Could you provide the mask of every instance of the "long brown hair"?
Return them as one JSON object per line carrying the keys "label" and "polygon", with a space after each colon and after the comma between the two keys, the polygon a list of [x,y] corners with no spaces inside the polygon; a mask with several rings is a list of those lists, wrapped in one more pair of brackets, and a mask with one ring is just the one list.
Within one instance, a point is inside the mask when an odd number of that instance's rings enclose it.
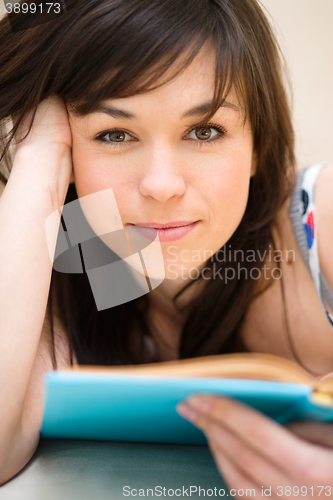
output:
{"label": "long brown hair", "polygon": [[[57,19],[20,31],[12,29],[6,17],[0,23],[0,121],[5,122],[12,114],[17,123],[4,139],[7,148],[25,114],[36,109],[41,101],[51,95],[58,95],[80,115],[88,114],[101,100],[128,96],[149,91],[171,68],[177,68],[168,81],[189,65],[206,41],[210,43],[216,52],[215,95],[206,118],[212,117],[232,87],[246,100],[247,118],[251,124],[257,161],[257,171],[250,183],[248,203],[243,219],[225,247],[246,251],[255,250],[256,259],[241,263],[248,271],[263,264],[257,259],[273,242],[272,227],[277,213],[291,193],[295,173],[294,138],[289,105],[284,86],[280,51],[272,30],[257,0],[83,0]],[[144,336],[152,334],[147,319],[149,295],[103,311],[97,311],[86,274],[61,274],[53,271],[49,300],[49,308],[53,342],[52,303],[55,291],[68,334],[71,356],[74,351],[80,364],[123,364],[144,362]],[[202,292],[187,307],[187,318],[183,326],[179,348],[179,358],[208,355],[245,349],[238,336],[247,310],[256,293],[256,281],[244,273],[227,282],[220,279],[207,280]],[[221,261],[215,255],[205,264],[213,270],[236,266],[234,259]],[[70,185],[66,202],[76,199],[75,187]],[[175,306],[180,295],[197,280],[192,280],[174,298]],[[182,57],[182,65],[174,65]]]}

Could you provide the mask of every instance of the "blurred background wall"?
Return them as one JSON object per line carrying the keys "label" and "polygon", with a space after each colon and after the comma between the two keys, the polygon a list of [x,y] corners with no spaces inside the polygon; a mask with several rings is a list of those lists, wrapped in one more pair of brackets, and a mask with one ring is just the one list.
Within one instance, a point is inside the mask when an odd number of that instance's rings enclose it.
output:
{"label": "blurred background wall", "polygon": [[[299,165],[306,165],[322,161],[328,161],[333,162],[333,0],[262,0],[262,4],[267,10],[276,32],[287,61],[291,76],[294,94],[293,114],[297,140],[297,154]],[[0,16],[4,14],[4,0],[0,0]]]}
{"label": "blurred background wall", "polygon": [[300,165],[306,165],[323,161],[329,161],[333,163],[333,21],[333,0],[261,0],[262,4],[267,10],[275,28],[283,52],[287,61],[291,77],[294,95],[293,115],[297,141],[297,157]]}

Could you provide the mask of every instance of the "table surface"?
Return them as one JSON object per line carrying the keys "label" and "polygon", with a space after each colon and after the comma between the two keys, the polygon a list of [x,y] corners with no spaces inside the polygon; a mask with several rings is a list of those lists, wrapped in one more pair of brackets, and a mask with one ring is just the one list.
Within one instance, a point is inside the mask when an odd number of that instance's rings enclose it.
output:
{"label": "table surface", "polygon": [[[136,492],[138,497],[156,497],[167,498],[172,496],[172,489],[175,497],[203,498],[204,496],[220,497],[224,490],[227,497],[228,490],[216,467],[208,446],[199,446],[164,444],[71,440],[41,440],[34,456],[22,471],[10,481],[0,488],[0,500],[117,500],[134,497]],[[199,497],[199,487],[205,490],[205,495],[202,490]],[[208,488],[214,491],[207,494]]]}

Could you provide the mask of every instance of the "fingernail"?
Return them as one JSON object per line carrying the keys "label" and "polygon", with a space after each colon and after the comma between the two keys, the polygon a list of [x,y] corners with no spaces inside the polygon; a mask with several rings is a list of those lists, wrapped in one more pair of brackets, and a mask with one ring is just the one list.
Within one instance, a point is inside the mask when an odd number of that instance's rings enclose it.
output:
{"label": "fingernail", "polygon": [[183,402],[178,404],[177,403],[176,410],[181,416],[190,421],[193,422],[197,419],[198,415],[198,413],[195,409],[191,407],[186,403]]}
{"label": "fingernail", "polygon": [[191,407],[196,409],[203,413],[210,413],[210,412],[212,408],[212,399],[210,396],[192,395],[187,401],[187,403],[192,406]]}

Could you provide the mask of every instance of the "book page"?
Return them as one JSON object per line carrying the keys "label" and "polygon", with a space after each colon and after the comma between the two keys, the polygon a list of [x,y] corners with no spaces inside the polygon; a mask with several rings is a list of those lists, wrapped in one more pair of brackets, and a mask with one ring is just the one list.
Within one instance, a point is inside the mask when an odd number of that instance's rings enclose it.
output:
{"label": "book page", "polygon": [[312,385],[313,381],[313,377],[301,367],[294,362],[284,358],[268,354],[250,353],[243,353],[239,354],[231,354],[212,356],[165,362],[140,365],[119,366],[115,367],[91,366],[67,367],[66,370],[110,373],[148,375],[166,377],[172,376],[177,377],[211,377],[238,378],[264,380]]}

